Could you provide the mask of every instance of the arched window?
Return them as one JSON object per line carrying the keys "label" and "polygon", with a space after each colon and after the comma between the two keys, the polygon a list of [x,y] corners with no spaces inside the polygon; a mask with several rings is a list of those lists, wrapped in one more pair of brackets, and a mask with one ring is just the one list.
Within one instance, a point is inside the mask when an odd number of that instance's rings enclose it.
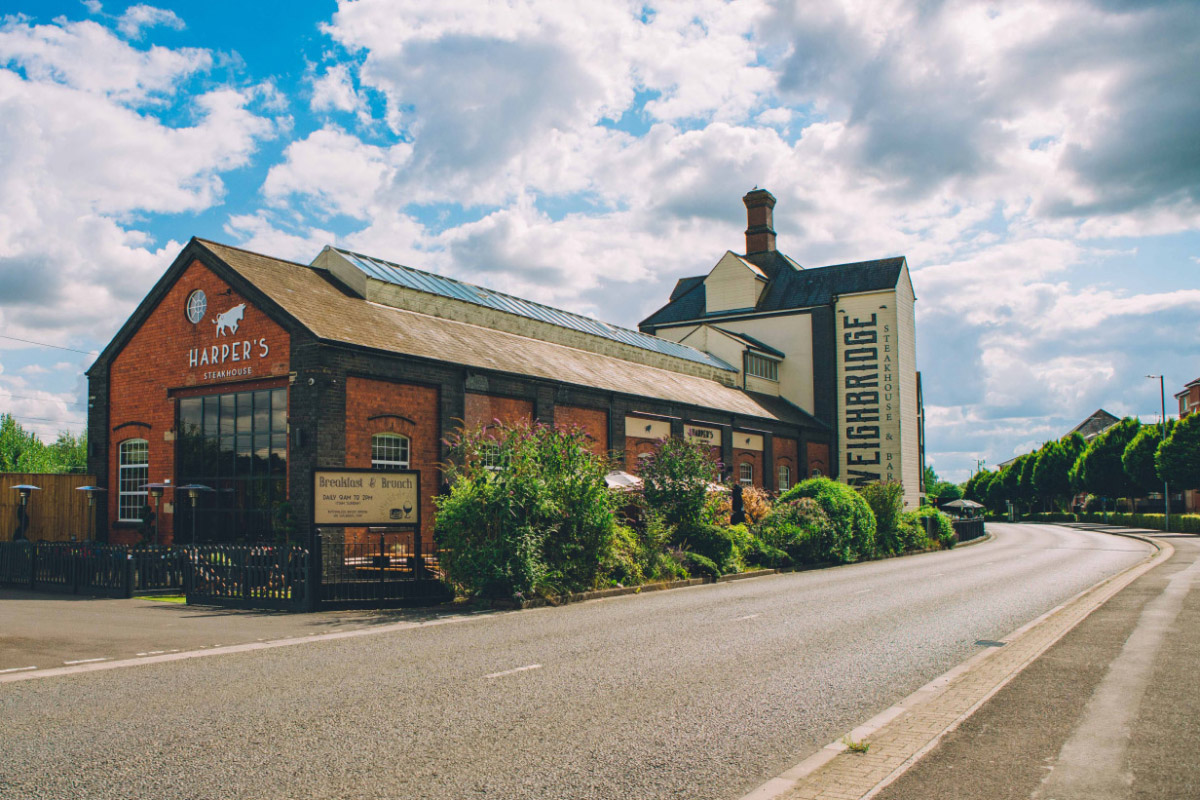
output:
{"label": "arched window", "polygon": [[752,463],[742,463],[739,467],[739,483],[745,486],[753,485],[753,476],[754,468]]}
{"label": "arched window", "polygon": [[372,452],[371,464],[373,469],[398,471],[408,469],[410,465],[410,441],[406,436],[390,433],[373,434],[371,442]]}
{"label": "arched window", "polygon": [[791,485],[791,473],[789,465],[780,465],[778,468],[778,484],[777,489],[781,492],[786,491]]}
{"label": "arched window", "polygon": [[123,521],[140,521],[143,509],[146,504],[147,491],[140,488],[148,482],[148,440],[132,439],[123,442],[119,445],[118,506],[118,520]]}

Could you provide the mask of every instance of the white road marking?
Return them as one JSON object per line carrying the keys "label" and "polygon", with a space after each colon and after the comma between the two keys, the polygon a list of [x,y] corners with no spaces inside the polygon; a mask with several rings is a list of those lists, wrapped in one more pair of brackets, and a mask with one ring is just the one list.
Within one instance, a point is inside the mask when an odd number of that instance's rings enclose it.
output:
{"label": "white road marking", "polygon": [[12,668],[0,669],[0,674],[9,673],[19,672],[31,670],[35,670],[39,667],[35,666],[28,666],[26,667],[16,667]]}
{"label": "white road marking", "polygon": [[543,666],[539,664],[532,664],[508,670],[490,674],[483,676],[487,679],[492,679],[526,671],[538,669]]}
{"label": "white road marking", "polygon": [[855,596],[862,595],[870,592],[874,590],[868,589],[863,589],[865,590],[861,590],[854,593]]}
{"label": "white road marking", "polygon": [[107,657],[99,657],[95,658],[63,661],[63,665],[71,665],[100,662],[109,660]]}
{"label": "white road marking", "polygon": [[736,618],[732,621],[739,621],[753,619],[762,615],[758,613],[754,613],[756,614],[752,614]]}

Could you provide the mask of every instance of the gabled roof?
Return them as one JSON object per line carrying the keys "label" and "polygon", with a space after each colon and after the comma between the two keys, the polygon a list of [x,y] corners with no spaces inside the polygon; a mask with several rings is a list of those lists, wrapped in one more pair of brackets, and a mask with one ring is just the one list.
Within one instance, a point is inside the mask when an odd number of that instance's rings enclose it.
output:
{"label": "gabled roof", "polygon": [[[904,256],[814,268],[800,268],[793,260],[777,253],[769,269],[758,264],[771,278],[754,309],[755,313],[804,308],[830,304],[836,296],[890,289],[896,286],[905,263]],[[703,279],[687,278],[678,282],[670,301],[641,322],[639,326],[642,330],[673,324],[702,320],[708,316],[727,316],[731,313],[725,311],[707,314],[706,289]],[[765,254],[755,254],[755,264],[762,259]]]}
{"label": "gabled roof", "polygon": [[767,353],[782,358],[786,357],[785,353],[750,336],[742,333],[738,333],[719,326],[711,326],[715,329],[741,342],[746,345],[751,349]]}
{"label": "gabled roof", "polygon": [[728,386],[717,381],[474,324],[373,303],[352,295],[323,269],[296,264],[205,240],[192,240],[223,263],[318,339],[347,345],[633,395],[747,416],[809,426],[822,424],[795,406]]}
{"label": "gabled roof", "polygon": [[1118,423],[1120,419],[1103,409],[1098,409],[1065,435],[1069,436],[1078,432],[1086,441],[1091,439]]}

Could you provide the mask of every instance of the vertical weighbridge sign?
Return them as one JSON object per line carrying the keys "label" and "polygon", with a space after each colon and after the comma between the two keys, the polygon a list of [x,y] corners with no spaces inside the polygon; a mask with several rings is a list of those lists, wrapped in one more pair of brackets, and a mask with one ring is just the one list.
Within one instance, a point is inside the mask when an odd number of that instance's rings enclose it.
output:
{"label": "vertical weighbridge sign", "polygon": [[319,470],[314,473],[314,525],[321,527],[364,526],[414,526],[420,524],[420,471],[389,471],[344,469],[340,470]]}

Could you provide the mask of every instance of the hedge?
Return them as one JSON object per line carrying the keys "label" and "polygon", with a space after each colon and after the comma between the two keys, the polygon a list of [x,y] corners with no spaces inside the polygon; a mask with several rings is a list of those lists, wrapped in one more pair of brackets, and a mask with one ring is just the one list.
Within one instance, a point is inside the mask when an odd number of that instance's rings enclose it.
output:
{"label": "hedge", "polygon": [[[1164,514],[1157,514],[1113,512],[1106,513],[1071,513],[1049,512],[1026,515],[1023,519],[1027,521],[1044,522],[1075,522],[1104,523],[1128,527],[1164,530]],[[1171,532],[1200,534],[1200,514],[1171,514]]]}

